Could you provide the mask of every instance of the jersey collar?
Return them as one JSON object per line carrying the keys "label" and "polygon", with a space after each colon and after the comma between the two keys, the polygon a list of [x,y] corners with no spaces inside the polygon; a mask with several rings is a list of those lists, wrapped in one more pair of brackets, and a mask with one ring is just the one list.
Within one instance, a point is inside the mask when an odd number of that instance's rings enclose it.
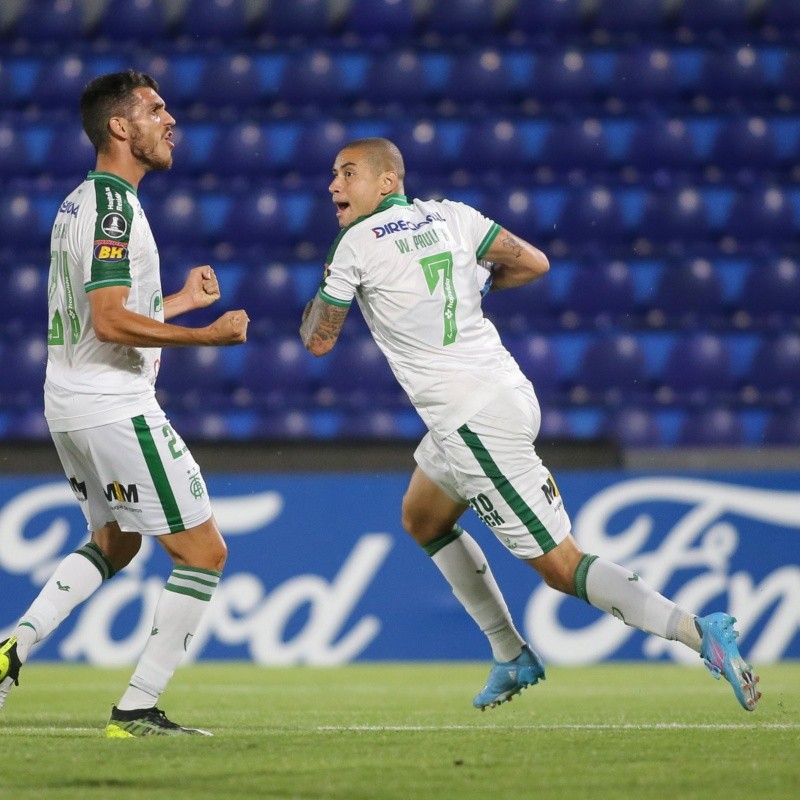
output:
{"label": "jersey collar", "polygon": [[392,206],[407,206],[411,205],[408,199],[405,195],[397,194],[390,194],[379,204],[373,213],[376,213],[384,210]]}
{"label": "jersey collar", "polygon": [[137,194],[136,190],[134,186],[117,175],[108,172],[91,170],[87,176],[87,180],[103,179],[115,183],[119,184],[121,188],[131,192],[135,195]]}

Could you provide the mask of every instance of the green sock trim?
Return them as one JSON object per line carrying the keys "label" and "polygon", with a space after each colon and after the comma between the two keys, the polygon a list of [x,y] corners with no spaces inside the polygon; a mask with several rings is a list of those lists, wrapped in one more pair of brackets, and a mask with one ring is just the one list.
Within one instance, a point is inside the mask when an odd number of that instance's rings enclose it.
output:
{"label": "green sock trim", "polygon": [[591,565],[599,557],[596,555],[584,554],[579,563],[576,569],[574,577],[576,596],[588,603],[590,602],[587,595],[586,582],[588,571]]}
{"label": "green sock trim", "polygon": [[101,574],[103,580],[108,580],[116,574],[116,571],[112,564],[99,547],[94,542],[89,542],[74,552],[88,559],[98,570]]}
{"label": "green sock trim", "polygon": [[[35,631],[36,633],[36,629],[34,625],[29,622],[25,621],[20,621],[17,627],[28,627]],[[37,634],[38,636],[38,631]]]}
{"label": "green sock trim", "polygon": [[423,548],[427,555],[431,557],[463,534],[463,529],[457,524],[453,526],[452,530],[443,536],[424,545]]}

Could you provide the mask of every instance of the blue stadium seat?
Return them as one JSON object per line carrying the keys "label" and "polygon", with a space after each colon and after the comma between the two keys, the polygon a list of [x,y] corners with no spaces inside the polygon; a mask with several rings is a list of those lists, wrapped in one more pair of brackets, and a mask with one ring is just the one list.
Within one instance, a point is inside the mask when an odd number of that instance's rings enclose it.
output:
{"label": "blue stadium seat", "polygon": [[395,404],[401,399],[402,392],[385,358],[371,337],[359,337],[352,339],[339,341],[329,358],[327,370],[322,378],[322,382],[326,390],[331,393],[339,407],[371,407],[382,404],[388,405]]}
{"label": "blue stadium seat", "polygon": [[24,337],[10,342],[6,345],[3,355],[4,378],[0,384],[0,403],[9,408],[25,408],[32,405],[39,406],[41,402],[47,357],[47,348],[45,337],[38,333],[31,336]]}
{"label": "blue stadium seat", "polygon": [[[165,102],[169,110],[179,109],[181,105],[195,100],[194,92],[180,74],[175,58],[149,52],[145,52],[134,59],[134,69],[141,71],[149,75],[157,82],[159,94]],[[176,115],[180,117],[180,111]]]}
{"label": "blue stadium seat", "polygon": [[412,125],[404,123],[393,130],[390,137],[398,147],[403,155],[410,185],[414,176],[429,178],[433,176],[441,176],[451,164],[452,160],[447,157],[443,135],[437,120],[424,120]]}
{"label": "blue stadium seat", "polygon": [[[232,199],[223,228],[223,234],[229,242],[235,245],[262,245],[269,253],[271,248],[289,245],[291,239],[286,208],[279,194],[269,188],[259,191],[250,192]],[[281,257],[277,252],[272,257]]]}
{"label": "blue stadium seat", "polygon": [[299,172],[329,182],[332,176],[331,171],[338,152],[353,138],[348,128],[338,121],[327,116],[320,116],[304,124],[298,135],[294,148],[295,155],[290,166]]}
{"label": "blue stadium seat", "polygon": [[764,20],[767,25],[772,26],[778,31],[782,33],[800,30],[800,7],[795,0],[768,0],[764,7]]}
{"label": "blue stadium seat", "polygon": [[625,334],[612,334],[592,340],[586,348],[581,358],[576,378],[576,387],[581,395],[584,391],[590,399],[606,402],[617,402],[624,398],[628,402],[646,394],[645,378],[647,365],[644,351],[634,336]]}
{"label": "blue stadium seat", "polygon": [[226,405],[228,388],[225,384],[225,348],[203,347],[164,347],[162,352],[157,384],[160,401],[171,409],[192,409],[212,407],[217,408]]}
{"label": "blue stadium seat", "polygon": [[761,117],[737,118],[726,121],[720,126],[713,142],[709,160],[711,164],[730,174],[743,173],[755,173],[780,168],[777,141],[769,122]]}
{"label": "blue stadium seat", "polygon": [[727,101],[735,99],[741,102],[758,100],[768,96],[768,90],[763,61],[758,50],[746,45],[707,53],[698,82],[697,89],[715,106],[722,106]]}
{"label": "blue stadium seat", "polygon": [[494,109],[517,99],[511,77],[511,72],[503,52],[494,47],[480,49],[456,55],[452,67],[451,79],[447,88],[447,98],[468,107],[472,104],[484,104]]}
{"label": "blue stadium seat", "polygon": [[690,127],[680,118],[665,118],[661,116],[640,121],[631,136],[625,159],[627,163],[641,170],[652,171],[663,170],[669,173],[692,170],[700,164]]}
{"label": "blue stadium seat", "polygon": [[653,293],[651,302],[653,322],[672,326],[693,327],[703,323],[707,324],[720,314],[723,308],[723,292],[721,279],[712,262],[704,258],[695,258],[690,260],[681,259],[667,265],[663,270]]}
{"label": "blue stadium seat", "polygon": [[562,239],[574,246],[579,246],[591,243],[609,246],[621,243],[626,235],[625,223],[619,201],[610,189],[601,185],[571,191],[562,208],[554,233],[557,238]]}
{"label": "blue stadium seat", "polygon": [[536,37],[544,37],[548,39],[555,33],[574,33],[580,31],[586,23],[583,13],[581,0],[537,0],[537,2],[517,2],[513,11],[510,24],[512,29]]}
{"label": "blue stadium seat", "polygon": [[713,408],[693,411],[687,414],[681,426],[678,437],[678,444],[685,446],[698,447],[734,447],[743,445],[745,441],[745,431],[743,423],[739,415],[733,410],[726,408]]}
{"label": "blue stadium seat", "polygon": [[747,374],[753,386],[758,392],[763,402],[797,405],[800,400],[800,335],[793,332],[766,338],[756,350]]}
{"label": "blue stadium seat", "polygon": [[164,3],[159,0],[109,0],[98,21],[96,31],[98,35],[106,37],[116,42],[152,42],[166,39],[171,34]]}
{"label": "blue stadium seat", "polygon": [[244,391],[247,404],[260,408],[293,408],[302,405],[311,396],[311,362],[313,358],[304,348],[298,336],[294,334],[290,336],[275,336],[264,342],[248,342],[238,380],[238,389]]}
{"label": "blue stadium seat", "polygon": [[22,265],[12,269],[10,273],[5,276],[3,290],[0,294],[0,317],[3,321],[3,332],[17,338],[24,333],[42,332],[47,326],[47,270],[31,265]]}
{"label": "blue stadium seat", "polygon": [[323,49],[315,49],[297,52],[291,55],[280,78],[276,98],[280,102],[284,102],[293,108],[310,110],[331,109],[344,99],[344,91],[341,70],[331,52]]}
{"label": "blue stadium seat", "polygon": [[484,313],[501,331],[522,334],[552,326],[555,316],[551,295],[551,283],[543,280],[506,290],[490,292],[484,299],[483,304]]}
{"label": "blue stadium seat", "polygon": [[540,402],[547,403],[554,399],[562,398],[564,391],[559,358],[556,349],[548,338],[538,334],[531,334],[524,336],[508,337],[505,342],[508,349],[525,375],[532,382]]}
{"label": "blue stadium seat", "polygon": [[494,15],[494,5],[492,0],[431,0],[430,10],[428,14],[423,20],[423,30],[428,33],[437,34],[449,40],[453,37],[463,36],[470,42],[493,33],[495,24]]}
{"label": "blue stadium seat", "polygon": [[756,324],[764,324],[776,328],[785,328],[800,319],[800,266],[795,258],[773,258],[765,263],[756,263],[748,272],[739,299],[739,307],[743,309]]}
{"label": "blue stadium seat", "polygon": [[58,178],[68,178],[77,183],[83,180],[88,172],[94,168],[96,161],[96,151],[79,124],[75,123],[54,126],[52,136],[47,147],[42,171]]}
{"label": "blue stadium seat", "polygon": [[639,407],[626,405],[608,413],[601,426],[601,433],[613,439],[620,445],[627,448],[644,448],[657,447],[663,444],[661,428],[658,413],[654,411]]}
{"label": "blue stadium seat", "polygon": [[272,440],[299,439],[309,440],[314,439],[317,433],[315,429],[313,417],[310,413],[300,409],[291,409],[287,410],[276,409],[262,412],[252,431],[253,439]]}
{"label": "blue stadium seat", "polygon": [[609,93],[627,102],[644,106],[652,106],[660,110],[679,99],[681,90],[673,57],[670,51],[662,47],[647,46],[619,53],[616,59]]}
{"label": "blue stadium seat", "polygon": [[653,191],[648,195],[642,216],[639,233],[652,243],[663,246],[678,242],[686,245],[711,239],[708,210],[703,194],[691,185],[663,192]]}
{"label": "blue stadium seat", "polygon": [[484,173],[488,171],[513,172],[524,167],[524,143],[522,135],[515,122],[507,119],[487,119],[469,126],[460,147],[458,161],[460,167],[475,172]]}
{"label": "blue stadium seat", "polygon": [[73,111],[79,107],[81,94],[86,84],[94,75],[90,74],[83,60],[73,55],[66,55],[44,62],[36,73],[30,96],[30,102],[45,110],[66,109]]}
{"label": "blue stadium seat", "polygon": [[413,0],[353,0],[348,13],[347,29],[352,31],[363,37],[385,39],[394,43],[403,38],[411,35],[415,30],[416,18]]}
{"label": "blue stadium seat", "polygon": [[767,421],[764,432],[764,443],[768,445],[800,445],[800,407],[796,406],[791,408],[779,410],[772,412]]}
{"label": "blue stadium seat", "polygon": [[261,83],[260,73],[253,59],[242,53],[218,55],[217,57],[205,59],[198,91],[201,95],[196,99],[214,108],[227,107],[239,109],[257,106],[264,98],[265,93]]}
{"label": "blue stadium seat", "polygon": [[597,329],[606,329],[616,326],[631,326],[636,309],[636,291],[633,275],[626,262],[619,260],[611,260],[598,263],[585,263],[575,271],[567,292],[565,303],[566,310],[562,316],[562,321],[566,318],[571,328],[575,325],[591,326]]}
{"label": "blue stadium seat", "polygon": [[229,125],[222,125],[218,127],[209,162],[206,168],[212,168],[217,175],[224,175],[227,180],[232,176],[256,176],[275,175],[278,169],[269,134],[269,126],[254,122],[247,121]]}
{"label": "blue stadium seat", "polygon": [[30,197],[29,193],[0,194],[0,218],[4,220],[3,229],[3,242],[4,246],[21,247],[28,247],[46,244],[47,238],[43,230],[41,217]]}
{"label": "blue stadium seat", "polygon": [[11,71],[5,64],[0,62],[0,109],[9,108],[13,107],[16,101],[15,94],[15,82]]}
{"label": "blue stadium seat", "polygon": [[204,41],[219,39],[228,41],[244,39],[252,26],[248,14],[248,0],[188,0],[181,13],[175,33]]}
{"label": "blue stadium seat", "polygon": [[62,44],[70,44],[81,40],[85,32],[83,6],[80,0],[40,0],[36,3],[26,3],[13,28],[13,34],[34,43],[50,42]]}
{"label": "blue stadium seat", "polygon": [[281,39],[285,37],[298,37],[308,40],[317,39],[333,32],[333,23],[330,0],[270,0],[263,26],[263,30]]}
{"label": "blue stadium seat", "polygon": [[203,243],[208,235],[197,193],[187,189],[179,189],[153,199],[148,205],[147,214],[148,220],[160,249],[172,246],[199,245]]}
{"label": "blue stadium seat", "polygon": [[678,15],[679,24],[686,27],[696,34],[702,35],[718,31],[728,34],[745,32],[750,24],[750,5],[748,0],[690,0],[684,2],[679,6]]}
{"label": "blue stadium seat", "polygon": [[397,440],[405,437],[405,431],[397,414],[389,410],[381,409],[353,412],[343,415],[336,433],[339,439],[368,440]]}
{"label": "blue stadium seat", "polygon": [[423,103],[429,99],[430,95],[425,69],[417,53],[410,49],[392,49],[375,57],[365,78],[362,93],[363,99],[379,106],[398,104],[402,105]]}
{"label": "blue stadium seat", "polygon": [[549,167],[559,173],[565,173],[573,170],[600,171],[608,168],[609,157],[608,150],[608,142],[602,122],[594,117],[583,119],[574,119],[553,123],[545,136],[538,164]]}
{"label": "blue stadium seat", "polygon": [[520,189],[509,189],[488,195],[482,210],[485,215],[503,227],[517,235],[522,237],[529,241],[535,241],[539,231],[539,219],[536,204],[533,196],[530,192]]}
{"label": "blue stadium seat", "polygon": [[[10,124],[0,122],[0,180],[4,180],[8,177],[30,174],[34,167],[26,138],[23,132],[22,126],[18,127]],[[3,89],[0,85],[0,93]]]}
{"label": "blue stadium seat", "polygon": [[299,326],[302,310],[307,299],[299,296],[298,289],[291,267],[281,263],[274,263],[266,266],[248,270],[237,287],[232,304],[232,308],[244,308],[251,320],[248,331],[251,337],[265,338],[277,329],[291,330],[295,333]]}
{"label": "blue stadium seat", "polygon": [[772,246],[774,242],[793,237],[797,232],[797,224],[791,198],[782,187],[774,186],[760,186],[738,192],[726,223],[726,232],[742,246],[759,242]]}
{"label": "blue stadium seat", "polygon": [[[578,47],[541,55],[537,60],[531,80],[530,96],[546,106],[557,108],[563,106],[576,111],[594,98],[596,91],[593,72],[589,60]],[[534,7],[535,4],[523,3],[523,7]]]}
{"label": "blue stadium seat", "polygon": [[670,352],[662,376],[662,386],[659,392],[659,400],[698,405],[720,404],[726,402],[732,388],[731,351],[723,337],[708,333],[699,333],[686,337],[678,338]]}
{"label": "blue stadium seat", "polygon": [[52,442],[50,432],[41,406],[36,408],[23,410],[11,415],[4,438],[8,440],[43,441]]}
{"label": "blue stadium seat", "polygon": [[613,35],[626,34],[632,34],[638,36],[651,36],[659,32],[666,24],[666,15],[663,0],[603,0],[597,7],[591,21],[594,28]]}
{"label": "blue stadium seat", "polygon": [[[778,81],[778,93],[788,98],[790,102],[797,102],[800,98],[800,50],[788,50],[783,61],[783,67],[780,73]],[[795,5],[795,11],[800,17],[800,6]],[[800,22],[798,22],[794,29],[800,29]]]}

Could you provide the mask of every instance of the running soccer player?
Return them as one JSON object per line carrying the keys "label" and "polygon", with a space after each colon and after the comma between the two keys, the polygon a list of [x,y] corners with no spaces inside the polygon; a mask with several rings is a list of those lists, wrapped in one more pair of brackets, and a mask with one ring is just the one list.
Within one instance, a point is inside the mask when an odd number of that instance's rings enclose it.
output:
{"label": "running soccer player", "polygon": [[494,326],[482,315],[481,298],[486,288],[505,289],[525,284],[547,273],[550,263],[541,251],[467,205],[449,201],[411,201],[404,196],[404,163],[398,148],[387,139],[373,138],[351,141],[337,155],[329,188],[341,229],[329,253],[321,287],[305,309],[299,335],[309,352],[322,357],[333,348],[355,297],[375,340],[429,430],[414,453],[417,464],[402,504],[402,524],[447,579],[456,597],[488,638],[494,659],[486,684],[473,700],[475,708],[495,707],[546,676],[542,660],[517,631],[481,547],[457,522],[470,505],[507,549],[534,568],[551,588],[574,595],[646,632],[681,642],[700,654],[715,677],[726,676],[740,704],[751,712],[759,699],[758,679],[739,655],[733,618],[722,612],[698,618],[656,592],[629,570],[579,549],[557,486],[533,446],[540,426],[540,409],[533,387],[503,345]]}
{"label": "running soccer player", "polygon": [[175,122],[158,93],[158,84],[146,74],[130,71],[99,76],[87,85],[81,97],[81,122],[97,153],[96,169],[60,205],[52,231],[48,300],[49,313],[48,354],[45,389],[45,416],[65,473],[87,520],[92,539],[62,561],[0,649],[0,709],[34,645],[54,631],[70,612],[131,561],[140,548],[143,536],[155,536],[175,563],[156,608],[150,636],[124,693],[112,710],[105,732],[109,738],[125,738],[149,735],[212,734],[171,722],[155,705],[186,651],[218,583],[228,551],[213,516],[205,484],[198,465],[161,410],[154,392],[162,345],[232,345],[246,341],[248,318],[244,310],[228,311],[206,327],[190,328],[164,322],[176,315],[215,303],[221,293],[211,266],[193,267],[181,291],[162,299],[158,251],[136,191],[146,172],[171,168]]}

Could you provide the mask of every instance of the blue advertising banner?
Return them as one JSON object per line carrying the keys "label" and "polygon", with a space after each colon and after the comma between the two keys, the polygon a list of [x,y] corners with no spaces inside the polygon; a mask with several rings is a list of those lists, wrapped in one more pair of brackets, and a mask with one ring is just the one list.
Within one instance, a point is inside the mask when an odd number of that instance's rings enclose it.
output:
{"label": "blue advertising banner", "polygon": [[[245,659],[268,665],[335,665],[357,660],[490,659],[488,644],[457,602],[433,563],[400,527],[400,504],[408,479],[402,474],[354,474],[206,475],[216,517],[229,545],[229,561],[204,621],[190,648],[190,658]],[[800,657],[800,493],[797,473],[728,473],[681,476],[619,472],[566,472],[557,477],[581,548],[632,568],[649,584],[693,613],[726,610],[738,618],[742,653],[756,664]],[[698,664],[697,656],[683,647],[642,633],[572,597],[564,596],[546,587],[528,565],[514,558],[470,510],[461,521],[484,549],[517,624],[549,664],[587,664],[609,659],[663,659]],[[61,476],[0,477],[0,639],[5,638],[62,557],[87,541],[86,524],[69,484]],[[49,639],[39,645],[36,657],[113,665],[132,664],[148,637],[153,610],[172,563],[154,540],[147,540],[135,560],[78,608]]]}

